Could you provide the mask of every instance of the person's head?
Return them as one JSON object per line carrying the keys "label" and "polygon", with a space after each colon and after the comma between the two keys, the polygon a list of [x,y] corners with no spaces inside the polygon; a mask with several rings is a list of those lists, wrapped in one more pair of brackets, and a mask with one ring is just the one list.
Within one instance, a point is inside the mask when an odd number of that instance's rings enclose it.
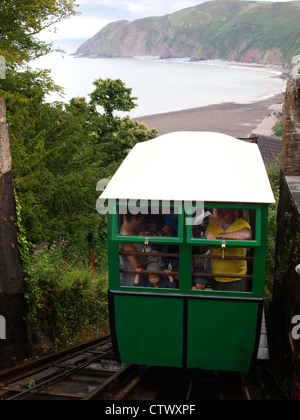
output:
{"label": "person's head", "polygon": [[145,216],[141,214],[135,215],[133,215],[129,213],[125,216],[126,221],[135,227],[139,226],[143,221]]}
{"label": "person's head", "polygon": [[149,231],[150,232],[157,232],[158,228],[158,226],[156,220],[153,218],[152,218],[147,221],[147,228]]}
{"label": "person's head", "polygon": [[235,214],[236,210],[232,209],[228,209],[224,208],[226,209],[218,209],[217,212],[218,216],[221,217],[228,216],[230,214]]}
{"label": "person's head", "polygon": [[196,273],[200,274],[198,276],[193,278],[194,287],[198,290],[203,290],[210,287],[208,279],[206,277],[202,277],[201,274],[201,273],[205,273],[205,270],[201,269],[198,269],[197,268]]}
{"label": "person's head", "polygon": [[[148,279],[151,284],[155,287],[159,287],[161,279],[161,278],[160,274],[150,273],[148,275]],[[152,263],[147,266],[147,271],[162,271],[162,267],[157,263]]]}
{"label": "person's head", "polygon": [[202,281],[194,281],[194,285],[195,289],[200,290],[205,290],[208,286],[209,288],[209,286],[208,282],[204,281],[206,282]]}

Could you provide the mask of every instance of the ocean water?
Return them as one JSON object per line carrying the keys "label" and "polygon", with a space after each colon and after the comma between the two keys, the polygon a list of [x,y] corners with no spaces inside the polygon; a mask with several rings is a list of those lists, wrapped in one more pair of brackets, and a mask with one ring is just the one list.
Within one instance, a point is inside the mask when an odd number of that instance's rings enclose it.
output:
{"label": "ocean water", "polygon": [[82,58],[71,55],[82,41],[71,40],[56,43],[67,52],[67,54],[53,53],[32,62],[31,66],[35,68],[50,68],[52,77],[56,83],[64,88],[66,95],[62,98],[56,94],[50,96],[46,99],[51,102],[57,100],[68,102],[72,97],[84,96],[89,100],[89,94],[94,90],[93,81],[98,78],[121,79],[128,87],[132,88],[132,95],[136,97],[138,106],[130,112],[130,117],[136,117],[229,102],[244,103],[250,103],[268,98],[285,90],[286,82],[278,78],[281,72],[267,67],[249,66],[218,61],[189,62],[188,58],[163,60],[153,57],[119,58],[104,59],[100,58]]}

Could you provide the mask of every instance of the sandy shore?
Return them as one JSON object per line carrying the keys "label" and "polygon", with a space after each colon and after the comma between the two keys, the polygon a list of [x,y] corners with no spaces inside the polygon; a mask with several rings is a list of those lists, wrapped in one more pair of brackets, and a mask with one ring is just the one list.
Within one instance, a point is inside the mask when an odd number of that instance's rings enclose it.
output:
{"label": "sandy shore", "polygon": [[227,103],[186,110],[136,118],[137,121],[145,123],[150,129],[154,128],[158,130],[160,135],[178,131],[210,131],[219,132],[236,137],[249,137],[252,133],[264,135],[272,135],[272,129],[276,122],[280,120],[284,99],[284,94],[279,94],[269,99],[253,103],[247,104]]}

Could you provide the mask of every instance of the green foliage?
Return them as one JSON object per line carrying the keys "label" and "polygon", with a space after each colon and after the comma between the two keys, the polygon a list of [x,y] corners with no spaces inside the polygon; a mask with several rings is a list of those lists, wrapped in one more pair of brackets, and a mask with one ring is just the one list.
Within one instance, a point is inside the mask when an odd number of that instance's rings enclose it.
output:
{"label": "green foliage", "polygon": [[[107,324],[106,281],[107,277],[106,266],[107,242],[106,217],[98,215],[96,208],[97,193],[96,186],[100,179],[112,176],[129,151],[136,143],[155,137],[158,133],[128,118],[113,117],[114,111],[129,111],[136,105],[130,89],[120,80],[97,80],[89,103],[83,98],[74,98],[68,103],[46,103],[46,97],[49,93],[62,91],[50,78],[49,71],[34,71],[28,67],[16,68],[51,50],[51,45],[41,42],[34,35],[73,14],[76,6],[74,0],[44,0],[38,1],[6,0],[1,4],[0,19],[1,37],[0,54],[6,58],[6,79],[0,81],[0,95],[6,102],[11,148],[19,230],[18,238],[21,257],[23,261],[26,286],[25,294],[30,310],[28,318],[39,336],[46,335],[56,341],[60,346],[74,340],[77,333],[84,334],[89,327],[99,335],[99,328]],[[95,276],[91,279],[90,248],[94,250]],[[61,232],[65,232],[64,239],[54,242]],[[97,109],[98,104],[104,108],[105,113],[101,114]],[[32,254],[32,243],[39,243]],[[68,247],[65,237],[73,246]]]}
{"label": "green foliage", "polygon": [[107,325],[108,313],[106,298],[107,283],[105,273],[101,275],[97,272],[93,279],[90,266],[85,266],[83,262],[75,252],[73,246],[69,246],[63,237],[51,245],[42,241],[35,246],[29,270],[29,276],[26,282],[26,298],[30,308],[29,319],[34,326],[35,332],[38,336],[47,335],[60,346],[68,344],[76,337],[78,332],[90,326],[99,326],[98,334],[100,334],[101,325]]}
{"label": "green foliage", "polygon": [[41,55],[48,53],[51,49],[51,45],[39,40],[35,36],[44,29],[51,27],[67,17],[76,14],[75,9],[76,5],[74,0],[5,0],[1,2],[0,21],[1,34],[0,55],[4,56],[8,64],[23,64]]}
{"label": "green foliage", "polygon": [[29,389],[33,388],[37,385],[35,380],[33,379],[31,379],[28,384],[27,388]]}
{"label": "green foliage", "polygon": [[275,137],[282,138],[283,134],[283,120],[282,120],[278,122],[277,122],[273,128],[272,127],[273,134]]}
{"label": "green foliage", "polygon": [[131,96],[132,90],[131,88],[126,88],[125,84],[119,79],[115,80],[107,79],[99,79],[94,81],[96,88],[92,94],[90,95],[93,102],[103,107],[105,112],[107,116],[112,117],[113,115],[113,111],[129,111],[137,105],[133,102],[138,98]]}
{"label": "green foliage", "polygon": [[267,166],[267,170],[272,189],[275,199],[275,204],[269,205],[269,214],[268,231],[267,254],[267,266],[266,277],[265,300],[265,308],[268,312],[272,300],[274,279],[275,273],[275,254],[276,248],[277,226],[277,216],[279,200],[280,180],[280,158],[277,158],[275,161]]}
{"label": "green foliage", "polygon": [[[48,72],[32,71],[28,68],[21,72],[9,71],[7,79],[1,86],[0,95],[6,99],[13,164],[14,181],[22,209],[22,218],[29,240],[33,243],[43,240],[53,241],[64,231],[73,237],[72,242],[86,240],[88,234],[99,229],[106,229],[105,222],[96,212],[96,184],[100,179],[112,176],[115,171],[131,149],[137,142],[144,141],[157,135],[155,131],[150,132],[146,126],[132,120],[128,117],[122,118],[99,113],[96,108],[97,103],[92,100],[89,104],[85,98],[74,98],[68,103],[45,103],[46,94],[57,89],[49,77]],[[113,103],[122,103],[122,87],[124,91],[124,104],[130,102],[128,95],[130,90],[118,81],[109,80],[111,89],[115,84],[118,97]],[[100,96],[100,85],[96,89],[96,93]]]}
{"label": "green foliage", "polygon": [[[98,197],[96,186],[99,179],[111,177],[133,146],[138,142],[148,140],[158,135],[155,130],[150,132],[146,126],[128,118],[113,117],[113,108],[110,114],[101,114],[96,110],[97,100],[87,102],[85,98],[74,98],[68,103],[45,103],[47,93],[58,89],[51,80],[47,71],[33,71],[28,68],[18,72],[11,68],[1,86],[0,95],[6,99],[17,207],[18,221],[20,233],[18,238],[26,285],[26,297],[30,310],[28,318],[38,335],[50,337],[60,346],[76,342],[77,332],[89,339],[92,334],[88,330],[99,334],[100,329],[108,331],[107,324],[106,282],[107,276],[107,236],[106,217],[96,213],[96,201]],[[109,84],[112,90],[116,87],[117,97],[111,101],[118,110],[132,107],[134,97],[130,98],[130,91],[122,82],[110,80]],[[90,249],[94,250],[95,277],[91,279],[90,258]],[[64,242],[54,242],[64,232],[72,246],[71,250]],[[31,243],[41,243],[32,256]],[[102,93],[98,83],[94,97]]]}
{"label": "green foliage", "polygon": [[[155,137],[157,133],[128,118],[113,117],[114,111],[129,111],[136,105],[130,89],[120,80],[96,80],[90,103],[84,98],[74,98],[68,103],[46,103],[46,97],[49,93],[62,91],[49,76],[49,71],[34,71],[24,65],[31,60],[50,51],[52,46],[38,40],[34,35],[75,13],[75,0],[4,0],[1,5],[0,18],[1,38],[0,53],[6,60],[6,79],[0,81],[0,96],[6,100],[7,116],[11,148],[19,230],[18,240],[21,257],[23,261],[26,290],[25,295],[30,311],[28,317],[38,337],[47,336],[60,347],[90,338],[108,332],[107,284],[107,241],[106,218],[96,213],[96,201],[98,197],[96,186],[99,179],[111,177],[135,143]],[[94,278],[91,273],[90,248],[94,251]],[[104,115],[97,110],[98,105],[104,106]],[[55,242],[62,232],[66,232],[64,237]],[[40,244],[32,250],[32,243]]]}

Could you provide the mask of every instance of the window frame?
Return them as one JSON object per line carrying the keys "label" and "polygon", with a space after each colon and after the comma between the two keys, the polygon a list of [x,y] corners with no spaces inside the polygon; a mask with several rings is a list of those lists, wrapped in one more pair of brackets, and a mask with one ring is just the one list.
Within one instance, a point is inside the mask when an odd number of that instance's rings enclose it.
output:
{"label": "window frame", "polygon": [[[118,201],[116,207],[116,212],[113,216],[112,223],[112,233],[111,237],[112,241],[116,241],[122,243],[143,243],[147,240],[149,244],[153,243],[162,244],[182,244],[184,241],[184,214],[183,203],[175,202],[171,203],[170,208],[178,207],[178,213],[176,213],[178,216],[178,236],[174,237],[166,236],[165,237],[132,235],[128,236],[124,235],[120,235],[118,232],[118,225],[119,207],[123,204]],[[159,206],[162,207],[164,206],[164,202],[159,200]],[[141,209],[148,207],[150,206],[146,205],[141,205]],[[150,200],[143,200],[143,204],[147,202],[149,204]],[[147,215],[147,213],[144,214]]]}
{"label": "window frame", "polygon": [[[192,223],[186,224],[186,242],[187,244],[203,246],[213,245],[217,247],[221,247],[225,243],[227,247],[239,247],[253,248],[261,246],[261,240],[262,220],[261,207],[259,204],[237,203],[227,203],[205,202],[203,207],[216,208],[222,208],[244,210],[256,210],[255,239],[249,240],[242,240],[222,239],[210,240],[203,238],[193,238],[193,227]],[[189,214],[185,216],[190,219],[194,216]]]}

